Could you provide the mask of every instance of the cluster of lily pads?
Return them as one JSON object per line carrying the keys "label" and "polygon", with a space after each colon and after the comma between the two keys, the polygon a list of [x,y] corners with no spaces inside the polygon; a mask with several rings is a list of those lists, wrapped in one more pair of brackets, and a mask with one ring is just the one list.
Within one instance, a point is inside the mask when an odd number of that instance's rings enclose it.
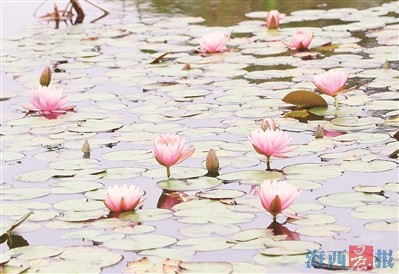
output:
{"label": "cluster of lily pads", "polygon": [[[296,149],[288,146],[291,140],[287,132],[279,130],[272,119],[265,119],[260,129],[253,130],[248,136],[256,152],[262,155],[266,156],[267,170],[270,170],[270,157],[287,157],[283,154]],[[47,66],[40,76],[40,84],[43,86],[33,90],[30,95],[31,106],[25,107],[32,112],[38,112],[47,117],[53,118],[55,114],[65,113],[66,111],[73,110],[75,106],[64,106],[68,100],[68,97],[62,97],[62,90],[47,88],[51,81],[51,72]],[[158,163],[166,167],[167,177],[171,177],[170,167],[182,162],[193,154],[195,150],[187,147],[185,140],[177,135],[166,134],[157,136],[153,144],[153,153]],[[292,186],[288,186],[281,182],[280,189],[266,180],[264,184],[257,193],[261,193],[260,198],[265,209],[275,217],[291,204],[297,196],[298,189],[291,191]],[[141,198],[145,193],[134,186],[129,187],[125,185],[121,187],[116,186],[110,187],[106,195],[104,203],[110,211],[119,212],[133,210],[142,204]],[[349,75],[341,70],[330,70],[314,77],[314,84],[324,93],[334,97],[337,110],[338,104],[336,96],[344,91],[344,87]],[[198,52],[205,54],[210,54],[228,51],[226,45],[231,35],[220,32],[215,32],[203,35],[199,42]],[[299,51],[307,50],[313,38],[313,34],[305,30],[296,30],[292,36],[292,44],[288,46]],[[276,9],[269,12],[266,18],[266,24],[269,29],[277,29],[279,25],[279,13]],[[288,191],[289,195],[283,194],[284,191]]]}

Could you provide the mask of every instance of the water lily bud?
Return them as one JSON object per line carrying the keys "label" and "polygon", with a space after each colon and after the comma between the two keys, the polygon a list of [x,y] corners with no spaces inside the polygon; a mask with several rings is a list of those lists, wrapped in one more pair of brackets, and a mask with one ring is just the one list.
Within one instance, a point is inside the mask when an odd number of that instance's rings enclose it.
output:
{"label": "water lily bud", "polygon": [[88,141],[86,139],[81,149],[82,152],[85,153],[90,153],[90,146]]}
{"label": "water lily bud", "polygon": [[191,68],[190,64],[186,63],[183,68],[183,70],[191,70]]}
{"label": "water lily bud", "polygon": [[383,67],[384,70],[386,70],[390,69],[390,65],[388,60],[385,60]]}
{"label": "water lily bud", "polygon": [[318,125],[315,130],[315,138],[317,138],[315,139],[324,138],[324,133],[322,127],[319,125]]}
{"label": "water lily bud", "polygon": [[39,80],[40,84],[40,85],[45,86],[49,86],[51,81],[51,71],[50,67],[46,66],[42,72]]}
{"label": "water lily bud", "polygon": [[215,171],[219,170],[219,161],[217,156],[214,150],[215,149],[210,149],[210,151],[208,153],[206,160],[206,167],[208,171]]}
{"label": "water lily bud", "polygon": [[275,131],[277,128],[276,124],[273,119],[269,118],[265,118],[262,122],[261,124],[261,128],[264,132],[265,131],[268,129],[273,130],[271,131]]}

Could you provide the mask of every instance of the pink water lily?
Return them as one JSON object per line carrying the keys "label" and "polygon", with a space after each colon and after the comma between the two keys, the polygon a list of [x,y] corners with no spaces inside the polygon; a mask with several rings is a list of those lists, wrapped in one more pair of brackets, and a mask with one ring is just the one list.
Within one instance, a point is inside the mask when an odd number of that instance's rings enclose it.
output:
{"label": "pink water lily", "polygon": [[195,149],[189,149],[185,142],[185,138],[179,136],[175,134],[163,134],[156,137],[153,143],[153,151],[155,158],[160,165],[167,167],[167,176],[170,177],[170,167],[174,165],[182,162],[188,158],[194,153]]}
{"label": "pink water lily", "polygon": [[202,36],[199,41],[200,46],[199,47],[198,52],[205,53],[212,53],[223,52],[228,50],[226,46],[227,43],[230,37],[230,35],[226,33],[220,32],[212,32],[214,33],[209,33]]}
{"label": "pink water lily", "polygon": [[248,136],[251,143],[256,152],[262,155],[265,155],[267,159],[267,169],[270,170],[270,157],[272,156],[280,158],[287,158],[284,154],[291,151],[295,149],[295,147],[288,147],[292,139],[287,132],[276,129],[275,130],[267,129],[264,131],[261,129],[254,129]]}
{"label": "pink water lily", "polygon": [[122,187],[117,185],[113,187],[109,187],[105,195],[104,202],[105,206],[112,212],[120,212],[133,210],[138,207],[142,205],[144,201],[142,198],[145,193],[140,188],[133,185],[127,186],[125,183]]}
{"label": "pink water lily", "polygon": [[76,106],[63,106],[69,101],[69,96],[62,97],[63,90],[59,89],[44,86],[34,89],[29,93],[30,97],[30,101],[31,105],[22,106],[32,112],[39,112],[45,115],[65,113],[66,112],[73,109]]}
{"label": "pink water lily", "polygon": [[330,70],[326,72],[320,74],[314,77],[313,82],[314,84],[319,90],[328,95],[334,97],[335,103],[336,108],[338,108],[338,103],[336,97],[339,94],[344,92],[345,91],[344,87],[349,75],[349,73],[347,73],[340,69],[336,69],[334,70]]}
{"label": "pink water lily", "polygon": [[268,12],[266,19],[266,24],[268,29],[277,29],[279,27],[279,23],[280,15],[278,11],[276,10],[272,10]]}
{"label": "pink water lily", "polygon": [[301,191],[299,191],[297,187],[285,181],[265,181],[260,185],[258,187],[258,195],[261,201],[262,205],[269,213],[273,215],[275,221],[276,216],[281,213],[289,217],[293,217],[294,216],[285,212],[285,211],[297,198],[300,195]]}
{"label": "pink water lily", "polygon": [[313,34],[306,30],[295,30],[292,35],[291,43],[292,44],[288,45],[291,49],[294,49],[300,51],[307,50],[313,38]]}
{"label": "pink water lily", "polygon": [[261,128],[264,132],[265,131],[268,129],[272,130],[274,130],[272,131],[277,130],[277,126],[275,122],[272,118],[264,118],[264,119],[261,124]]}

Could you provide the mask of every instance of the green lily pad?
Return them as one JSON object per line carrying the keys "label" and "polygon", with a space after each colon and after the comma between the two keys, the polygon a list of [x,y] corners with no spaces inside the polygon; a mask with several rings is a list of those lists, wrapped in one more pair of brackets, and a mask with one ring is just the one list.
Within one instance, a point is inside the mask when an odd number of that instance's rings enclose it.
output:
{"label": "green lily pad", "polygon": [[128,220],[136,222],[151,221],[155,221],[164,220],[169,218],[172,216],[172,212],[170,210],[164,209],[141,209],[141,210],[125,212],[121,213],[120,216],[121,219]]}
{"label": "green lily pad", "polygon": [[167,258],[173,260],[188,261],[192,259],[195,254],[195,251],[190,249],[180,248],[158,248],[156,249],[146,250],[139,252],[139,255],[148,256],[155,256],[163,258]]}
{"label": "green lily pad", "polygon": [[340,207],[356,207],[364,205],[368,202],[380,202],[386,199],[384,196],[374,194],[359,192],[343,192],[341,193],[335,193],[317,198],[316,200],[320,203],[327,206]]}
{"label": "green lily pad", "polygon": [[356,212],[351,212],[350,215],[356,218],[363,219],[388,220],[386,219],[398,219],[399,217],[399,210],[397,206],[381,205],[373,205],[369,204],[371,205],[366,205],[355,208]]}
{"label": "green lily pad", "polygon": [[391,222],[383,221],[380,221],[376,222],[367,223],[363,226],[368,230],[382,232],[380,231],[395,232],[399,232],[399,222]]}
{"label": "green lily pad", "polygon": [[306,180],[323,180],[332,179],[338,177],[342,175],[342,171],[340,167],[333,165],[325,165],[309,163],[304,164],[298,164],[290,166],[283,168],[283,171],[287,178],[287,179]]}
{"label": "green lily pad", "polygon": [[214,199],[234,199],[242,196],[246,194],[245,192],[239,190],[231,189],[212,189],[214,190],[209,190],[205,192],[199,192],[195,195],[201,198]]}
{"label": "green lily pad", "polygon": [[185,272],[190,273],[216,273],[227,274],[232,273],[233,268],[231,264],[227,262],[184,262],[179,264],[179,267],[184,269],[185,270],[183,273]]}
{"label": "green lily pad", "polygon": [[[67,261],[87,262],[93,265],[101,268],[113,265],[117,263],[123,259],[122,255],[112,252],[107,249],[102,247],[92,246],[73,246],[71,247],[67,247],[63,253],[59,257]],[[83,257],[82,254],[86,254]]]}
{"label": "green lily pad", "polygon": [[288,103],[301,107],[309,108],[310,107],[326,107],[327,103],[324,98],[319,95],[316,93],[306,90],[296,90],[298,91],[293,91],[289,93],[283,97],[282,101],[286,103]]}
{"label": "green lily pad", "polygon": [[64,251],[64,248],[57,247],[51,246],[42,246],[38,245],[36,246],[28,246],[20,247],[8,250],[6,253],[7,254],[14,257],[17,256],[19,260],[20,259],[25,260],[34,260],[47,258],[59,255],[60,254]]}
{"label": "green lily pad", "polygon": [[243,171],[233,172],[225,174],[218,176],[218,179],[223,180],[221,181],[233,182],[237,181],[243,184],[253,184],[255,185],[263,183],[266,180],[278,180],[284,178],[283,174],[278,172],[262,171],[251,170],[249,171]]}
{"label": "green lily pad", "polygon": [[213,251],[227,249],[233,246],[235,244],[227,242],[227,240],[223,238],[195,238],[191,239],[180,240],[175,244],[178,246],[187,246],[191,249],[197,251]]}
{"label": "green lily pad", "polygon": [[223,182],[215,178],[209,177],[199,177],[201,178],[183,180],[179,180],[173,179],[161,181],[156,184],[161,188],[165,190],[174,191],[188,191],[204,189],[211,188],[219,186],[219,185]]}
{"label": "green lily pad", "polygon": [[1,187],[0,193],[3,201],[4,200],[11,200],[15,201],[18,200],[31,199],[45,196],[51,193],[48,189],[36,188],[7,188],[3,187],[2,189]]}
{"label": "green lily pad", "polygon": [[164,235],[150,234],[142,234],[140,235],[134,235],[124,239],[115,240],[111,240],[104,243],[104,246],[109,248],[126,250],[129,251],[139,251],[166,247],[176,243],[177,239],[169,236]]}
{"label": "green lily pad", "polygon": [[333,216],[325,214],[306,214],[308,215],[303,215],[304,219],[294,220],[290,220],[291,223],[302,225],[312,225],[310,226],[318,225],[331,224],[336,222],[336,218]]}
{"label": "green lily pad", "polygon": [[[171,167],[171,178],[174,179],[183,179],[194,178],[199,177],[205,175],[208,171],[205,169],[192,168],[184,167]],[[142,174],[142,176],[149,178],[156,179],[163,178],[167,178],[166,173],[166,168],[160,168],[158,169],[152,169],[147,171]]]}
{"label": "green lily pad", "polygon": [[384,185],[385,192],[386,191],[395,192],[399,192],[399,183],[395,183],[391,182],[393,183],[388,183]]}
{"label": "green lily pad", "polygon": [[236,233],[240,231],[241,230],[238,226],[234,225],[224,224],[215,224],[209,223],[211,224],[195,225],[185,226],[179,230],[180,234],[181,234],[187,237],[209,237],[213,234],[220,235],[222,236]]}

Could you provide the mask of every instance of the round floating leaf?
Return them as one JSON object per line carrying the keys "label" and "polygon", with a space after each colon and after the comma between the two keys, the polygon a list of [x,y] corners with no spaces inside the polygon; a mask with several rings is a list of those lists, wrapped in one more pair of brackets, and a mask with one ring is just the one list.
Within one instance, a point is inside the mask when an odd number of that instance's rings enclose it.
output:
{"label": "round floating leaf", "polygon": [[73,261],[73,263],[71,263],[71,261],[66,262],[64,261],[44,261],[40,266],[36,267],[30,267],[30,270],[37,273],[93,273],[93,274],[101,272],[101,268],[87,262]]}
{"label": "round floating leaf", "polygon": [[308,111],[311,113],[315,115],[322,116],[339,116],[352,115],[356,114],[361,111],[361,108],[357,107],[350,107],[342,106],[338,109],[337,109],[333,107],[318,107],[312,108]]}
{"label": "round floating leaf", "polygon": [[60,254],[64,251],[64,248],[57,247],[51,246],[23,246],[25,247],[20,247],[8,250],[6,253],[14,257],[15,256],[22,260],[31,260],[42,259],[51,257],[56,256]]}
{"label": "round floating leaf", "polygon": [[72,199],[68,200],[64,200],[54,204],[53,207],[58,210],[71,211],[71,210],[76,211],[89,211],[99,209],[101,209],[105,207],[104,203],[101,201],[89,201],[85,199]]}
{"label": "round floating leaf", "polygon": [[304,219],[296,220],[290,220],[291,223],[293,223],[301,225],[315,225],[330,224],[335,223],[336,219],[335,217],[330,215],[324,214],[309,214],[307,215],[301,216],[305,218]]}
{"label": "round floating leaf", "polygon": [[[11,256],[7,254],[1,253],[0,258],[0,265],[1,265],[7,262],[11,259]],[[3,270],[2,266],[0,266],[1,269]]]}
{"label": "round floating leaf", "polygon": [[16,180],[25,182],[29,182],[38,183],[45,182],[51,178],[54,177],[71,177],[77,174],[76,173],[76,172],[68,170],[52,170],[48,169],[50,170],[38,170],[30,171],[16,175],[13,178]]}
{"label": "round floating leaf", "polygon": [[232,262],[231,264],[233,267],[233,272],[231,273],[267,273],[265,267],[258,265],[250,263],[242,262]]}
{"label": "round floating leaf", "polygon": [[204,192],[200,192],[195,195],[199,197],[201,198],[214,199],[234,199],[242,196],[246,194],[245,192],[239,190],[231,189],[213,189],[215,190],[211,190]]}
{"label": "round floating leaf", "polygon": [[216,273],[227,274],[232,273],[233,268],[231,264],[227,262],[183,262],[179,264],[180,268],[184,269],[185,272],[190,273]]}
{"label": "round floating leaf", "polygon": [[262,171],[251,170],[249,171],[242,171],[229,173],[218,176],[218,179],[229,182],[238,181],[241,183],[246,184],[254,184],[254,185],[263,183],[263,181],[268,180],[278,180],[283,178],[284,176],[283,174],[278,172]]}
{"label": "round floating leaf", "polygon": [[384,196],[373,194],[358,192],[349,192],[345,193],[336,193],[320,197],[316,199],[319,203],[327,206],[340,207],[350,207],[350,208],[364,205],[368,202],[380,202],[386,199]]}
{"label": "round floating leaf", "polygon": [[319,95],[316,93],[306,90],[296,90],[298,91],[293,91],[284,96],[282,100],[283,102],[295,105],[301,107],[323,107],[327,106],[327,103],[324,98]]}
{"label": "round floating leaf", "polygon": [[390,139],[390,137],[388,134],[380,133],[366,133],[360,132],[362,133],[350,133],[338,136],[333,138],[333,140],[341,142],[346,142],[355,141],[361,144],[367,144],[378,143],[386,141]]}
{"label": "round floating leaf", "polygon": [[325,180],[335,178],[341,176],[342,174],[341,168],[337,166],[331,165],[324,165],[318,164],[308,163],[306,164],[299,164],[285,167],[283,170],[284,174],[286,175],[288,179],[307,180]]}
{"label": "round floating leaf", "polygon": [[173,179],[161,181],[156,184],[161,188],[165,190],[174,191],[188,191],[204,189],[211,188],[219,186],[222,182],[222,181],[215,178],[209,177],[199,177],[201,178],[183,180],[179,180]]}
{"label": "round floating leaf", "polygon": [[379,186],[366,186],[358,185],[352,188],[357,192],[370,193],[383,193],[384,189],[383,187]]}
{"label": "round floating leaf", "polygon": [[85,229],[87,230],[83,230],[73,231],[69,233],[65,234],[61,236],[61,239],[84,239],[91,240],[95,237],[102,234],[105,231],[103,230],[93,230]]}
{"label": "round floating leaf", "polygon": [[195,251],[190,249],[179,248],[173,249],[175,248],[159,248],[155,249],[142,251],[138,254],[140,255],[147,256],[157,256],[163,258],[167,258],[173,260],[187,261],[191,260],[195,253]]}
{"label": "round floating leaf", "polygon": [[180,234],[181,234],[187,237],[210,237],[213,233],[222,236],[236,233],[240,231],[240,227],[234,225],[224,224],[206,224],[202,225],[196,225],[186,226],[182,228],[179,230]]}
{"label": "round floating leaf", "polygon": [[172,244],[176,243],[177,239],[165,235],[149,234],[142,234],[135,236],[131,236],[128,238],[117,240],[111,240],[104,243],[104,246],[115,249],[121,249],[129,251],[139,251],[151,249],[160,248],[172,245]]}
{"label": "round floating leaf", "polygon": [[[206,169],[200,169],[184,167],[171,167],[171,178],[174,179],[184,179],[200,177],[204,175],[208,172]],[[152,169],[147,171],[142,174],[144,177],[156,179],[161,178],[166,178],[166,169],[164,168],[161,168],[157,169]]]}
{"label": "round floating leaf", "polygon": [[[93,265],[101,268],[113,265],[117,263],[123,259],[122,255],[112,252],[105,248],[94,246],[74,246],[72,247],[67,247],[63,253],[59,257],[67,261],[75,261],[83,263],[89,263]],[[81,255],[84,254],[84,256]]]}
{"label": "round floating leaf", "polygon": [[218,224],[236,224],[249,222],[255,218],[255,215],[247,213],[235,212],[229,210],[225,208],[221,207],[217,208],[216,207],[212,208],[190,208],[183,210],[179,210],[173,214],[178,217],[184,217],[179,219],[179,221],[187,223],[205,224],[210,222]]}
{"label": "round floating leaf", "polygon": [[394,222],[380,221],[378,222],[374,222],[368,223],[364,225],[365,228],[372,231],[376,231],[381,232],[381,231],[394,232],[399,232],[399,222]]}
{"label": "round floating leaf", "polygon": [[103,210],[94,210],[90,211],[85,211],[81,212],[71,211],[67,211],[61,216],[56,217],[59,221],[76,222],[80,222],[98,219],[104,217],[105,214],[106,216],[107,211]]}
{"label": "round floating leaf", "polygon": [[114,229],[115,232],[132,235],[148,233],[155,231],[157,229],[153,226],[143,225],[135,225],[134,227],[128,226],[121,226]]}
{"label": "round floating leaf", "polygon": [[316,225],[318,226],[314,226],[302,227],[296,230],[296,232],[302,235],[310,236],[315,237],[329,237],[336,236],[339,232],[344,233],[348,233],[351,229],[351,228],[343,226],[333,225]]}
{"label": "round floating leaf", "polygon": [[190,249],[197,251],[213,251],[227,249],[233,246],[235,244],[231,243],[228,243],[226,239],[222,238],[193,238],[195,239],[191,239],[179,240],[176,244],[176,245],[181,246],[189,246]]}
{"label": "round floating leaf", "polygon": [[53,162],[49,164],[49,167],[53,169],[60,170],[77,170],[90,169],[94,168],[98,166],[99,162],[98,160],[90,159],[74,159],[70,160],[66,160]]}
{"label": "round floating leaf", "polygon": [[[318,250],[321,246],[321,245],[315,242],[307,241],[274,241],[267,244],[266,245],[267,249],[263,250],[260,251],[261,254],[270,256],[293,255],[305,254],[309,253],[309,250]],[[284,255],[284,251],[286,252]]]}
{"label": "round floating leaf", "polygon": [[357,161],[345,162],[341,165],[347,170],[350,171],[366,173],[382,172],[394,169],[397,167],[397,163],[390,161],[376,160],[374,161],[369,162]]}
{"label": "round floating leaf", "polygon": [[136,222],[155,221],[164,220],[169,218],[173,215],[171,210],[164,209],[143,209],[135,211],[124,212],[120,214],[120,218]]}
{"label": "round floating leaf", "polygon": [[2,187],[0,191],[1,196],[2,200],[10,200],[14,201],[19,200],[30,199],[42,197],[47,195],[51,192],[49,190],[40,188],[8,188]]}
{"label": "round floating leaf", "polygon": [[153,157],[153,155],[150,150],[135,149],[133,150],[129,150],[115,151],[103,154],[102,158],[106,160],[117,161],[132,161],[151,158]]}
{"label": "round floating leaf", "polygon": [[99,189],[103,187],[103,184],[94,182],[60,182],[58,183],[52,184],[51,193],[56,194],[74,194]]}
{"label": "round floating leaf", "polygon": [[363,219],[374,219],[379,220],[394,219],[398,219],[399,217],[399,210],[397,206],[381,205],[364,205],[366,206],[362,206],[355,208],[356,212],[351,212],[350,215],[356,218]]}
{"label": "round floating leaf", "polygon": [[25,155],[23,153],[8,151],[2,151],[1,153],[2,157],[1,160],[4,161],[13,161],[23,159]]}
{"label": "round floating leaf", "polygon": [[395,183],[391,182],[393,183],[388,183],[384,185],[385,192],[386,191],[395,192],[399,192],[399,183]]}
{"label": "round floating leaf", "polygon": [[260,238],[271,238],[273,235],[271,231],[266,229],[250,229],[248,230],[244,230],[233,235],[233,239],[236,241],[245,242],[243,241],[248,241]]}

